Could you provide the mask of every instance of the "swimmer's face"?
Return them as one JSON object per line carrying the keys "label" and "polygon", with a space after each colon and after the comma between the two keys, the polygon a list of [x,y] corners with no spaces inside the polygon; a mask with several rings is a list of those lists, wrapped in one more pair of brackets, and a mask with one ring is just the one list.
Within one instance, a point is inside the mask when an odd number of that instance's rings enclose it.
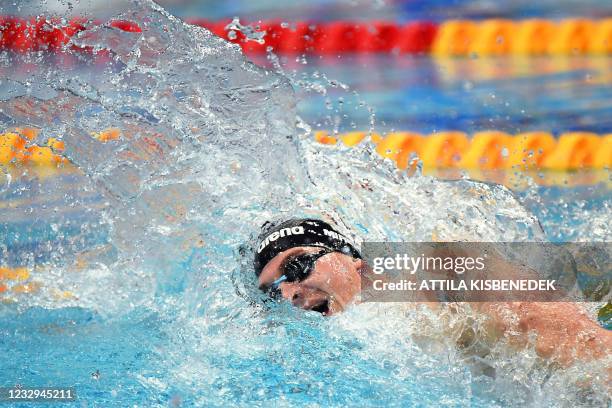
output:
{"label": "swimmer's face", "polygon": [[[342,311],[352,303],[360,290],[360,271],[363,266],[363,261],[338,252],[330,252],[317,259],[311,273],[304,280],[297,282],[282,282],[278,287],[283,298],[291,302],[294,306],[319,312],[325,315],[331,315]],[[284,274],[283,269],[285,264],[297,256],[305,254],[322,252],[322,248],[312,247],[294,247],[280,253],[273,258],[264,268],[259,277],[259,288],[265,288],[269,286]]]}

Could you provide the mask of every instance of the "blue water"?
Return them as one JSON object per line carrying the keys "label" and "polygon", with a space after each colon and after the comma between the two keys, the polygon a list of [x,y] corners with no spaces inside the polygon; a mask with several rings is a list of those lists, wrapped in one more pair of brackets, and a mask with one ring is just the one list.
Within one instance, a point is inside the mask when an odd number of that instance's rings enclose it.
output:
{"label": "blue water", "polygon": [[[180,353],[190,346],[189,327],[177,327],[174,317],[152,312],[148,309],[137,309],[116,320],[106,320],[88,310],[73,307],[54,310],[32,308],[20,313],[9,307],[2,310],[2,350],[11,352],[0,377],[3,384],[20,383],[32,386],[74,386],[80,399],[98,406],[124,406],[133,403],[143,406],[165,406],[179,400],[185,406],[219,405],[220,400],[239,406],[269,404],[273,401],[288,405],[315,403],[327,406],[366,405],[373,406],[403,406],[416,404],[420,401],[437,401],[441,394],[455,405],[490,406],[496,402],[483,390],[465,388],[470,379],[469,369],[456,366],[451,370],[425,370],[406,373],[402,359],[419,358],[414,350],[397,345],[395,351],[403,356],[395,362],[392,356],[362,356],[360,342],[333,339],[312,320],[281,322],[289,349],[296,350],[290,355],[279,355],[274,352],[279,330],[269,327],[273,322],[264,322],[257,334],[260,348],[250,355],[223,350],[218,353],[193,355],[195,367],[215,367],[197,372],[207,385],[206,389],[195,390],[167,384],[181,358]],[[396,378],[391,385],[387,380],[390,375]],[[183,336],[185,343],[175,342]]]}
{"label": "blue water", "polygon": [[[189,326],[172,305],[182,301],[183,283],[168,279],[163,289],[148,303],[108,317],[95,310],[76,306],[55,308],[6,304],[0,307],[0,354],[11,357],[3,359],[0,381],[3,385],[19,383],[31,386],[75,386],[80,401],[92,406],[218,406],[223,405],[246,406],[275,404],[291,406],[316,403],[325,406],[433,406],[443,397],[446,406],[505,406],[510,403],[521,405],[516,395],[505,396],[497,390],[489,392],[486,377],[473,377],[468,365],[449,361],[444,355],[428,357],[427,361],[411,343],[395,344],[393,352],[383,356],[366,352],[367,345],[351,334],[339,335],[320,325],[320,316],[304,316],[301,311],[284,310],[279,316],[269,315],[245,329],[239,315],[228,309],[223,323],[206,322],[206,334]],[[73,257],[71,253],[108,242],[108,231],[101,219],[102,197],[81,187],[88,182],[79,174],[59,175],[41,180],[31,176],[13,180],[11,187],[0,194],[0,204],[14,204],[13,210],[1,214],[0,231],[8,251],[3,263],[11,265],[60,265]],[[540,200],[532,201],[534,192],[517,191],[518,196],[539,218],[550,241],[562,241],[587,238],[593,217],[609,217],[610,189],[596,185],[577,187],[539,187],[535,194]],[[223,349],[223,344],[240,345],[244,330],[249,331],[244,350]],[[194,263],[200,254],[194,253],[183,263],[186,270]],[[388,117],[401,116],[401,109],[386,109]],[[63,209],[57,214],[47,211],[54,207]],[[69,203],[77,203],[70,211],[64,211]],[[191,376],[199,379],[194,381],[185,380]]]}
{"label": "blue water", "polygon": [[245,17],[252,21],[269,18],[315,20],[353,19],[360,20],[367,16],[371,19],[386,19],[403,21],[424,20],[438,21],[453,18],[477,19],[488,18],[531,18],[535,17],[554,18],[573,17],[577,15],[593,17],[609,16],[612,12],[610,4],[603,0],[556,0],[546,0],[535,2],[523,0],[508,2],[490,2],[467,0],[401,0],[367,1],[299,0],[280,5],[271,1],[260,1],[256,2],[241,0],[220,4],[209,1],[194,2],[187,0],[161,0],[160,3],[174,14],[182,17],[203,16],[209,18],[230,18],[236,15]]}
{"label": "blue water", "polygon": [[[606,56],[588,57],[529,58],[511,57],[434,58],[417,56],[359,56],[343,55],[338,57],[311,57],[305,66],[295,62],[293,57],[285,57],[290,68],[298,70],[296,75],[299,79],[303,74],[316,72],[342,82],[359,91],[360,100],[370,106],[376,114],[377,130],[404,130],[420,132],[424,134],[444,130],[458,130],[470,133],[488,129],[502,130],[511,134],[539,130],[549,131],[555,134],[574,130],[589,131],[603,134],[612,132],[612,83],[609,73],[612,66],[612,58]],[[349,116],[350,120],[337,127],[332,119],[325,119],[321,111],[325,98],[313,92],[304,93],[300,103],[301,113],[308,122],[324,130],[336,128],[340,131],[368,129],[370,118],[367,109],[356,109],[348,104],[354,101],[340,90],[331,89],[328,96],[334,109],[338,108],[335,97],[344,96],[345,102],[342,112]],[[313,82],[326,83],[321,78]],[[255,57],[256,61],[263,62],[261,58]]]}
{"label": "blue water", "polygon": [[[474,371],[474,367],[462,361],[455,349],[411,341],[411,334],[421,334],[421,324],[412,313],[397,314],[395,309],[359,307],[331,319],[278,304],[266,309],[245,295],[242,272],[232,269],[238,256],[235,243],[245,240],[245,231],[233,231],[192,220],[189,227],[205,236],[205,246],[185,246],[180,237],[158,233],[160,253],[148,270],[131,270],[131,264],[113,264],[116,253],[103,253],[116,268],[108,271],[102,262],[79,270],[79,259],[86,250],[101,251],[112,239],[111,223],[105,218],[106,200],[91,180],[79,173],[63,172],[48,177],[31,170],[24,175],[14,174],[9,185],[2,180],[0,195],[0,265],[29,266],[33,279],[43,282],[39,293],[0,297],[0,385],[74,386],[80,402],[66,406],[381,406],[556,406],[566,396],[572,404],[580,402],[562,381],[528,367],[495,381]],[[325,96],[297,86],[298,114],[314,128],[339,131],[368,128],[373,117],[376,131],[409,130],[425,133],[449,129],[469,132],[495,128],[513,133],[530,130],[611,132],[612,89],[608,72],[612,59],[579,57],[551,60],[479,59],[436,60],[426,57],[343,57],[332,59],[309,58],[307,63],[284,61],[287,75],[310,84],[325,81],[322,76],[348,84],[358,95],[330,86]],[[514,191],[521,203],[538,217],[548,240],[557,242],[609,238],[610,190],[606,184],[575,187],[537,187]],[[85,63],[79,69],[94,77],[98,68]],[[55,290],[75,292],[77,298],[62,298]]]}

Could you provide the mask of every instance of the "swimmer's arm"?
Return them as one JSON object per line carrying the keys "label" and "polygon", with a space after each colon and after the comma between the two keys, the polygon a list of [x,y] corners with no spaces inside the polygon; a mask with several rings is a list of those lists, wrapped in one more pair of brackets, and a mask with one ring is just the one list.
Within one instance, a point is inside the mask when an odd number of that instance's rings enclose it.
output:
{"label": "swimmer's arm", "polygon": [[535,334],[535,350],[539,356],[556,361],[563,366],[569,366],[578,361],[586,361],[601,358],[612,354],[612,332],[600,327],[596,322],[589,318],[585,311],[578,304],[567,302],[490,302],[478,304],[477,308],[492,318],[488,333],[495,337],[506,337],[511,345],[522,348],[528,344],[530,332]]}
{"label": "swimmer's arm", "polygon": [[[491,302],[472,303],[472,307],[489,316],[490,320],[486,332],[489,340],[495,341],[505,337],[515,347],[522,348],[529,344],[530,334],[535,334],[535,350],[539,356],[556,361],[563,366],[569,366],[578,361],[587,361],[612,355],[612,332],[603,328],[588,316],[586,312],[579,304],[570,302],[555,302],[525,301],[519,302],[497,301]],[[503,279],[538,278],[537,274],[525,267],[511,263],[491,250],[492,255],[487,262],[486,278]],[[465,254],[444,254],[444,256],[456,256]]]}
{"label": "swimmer's arm", "polygon": [[[513,344],[519,347],[523,347],[528,344],[530,334],[535,334],[535,349],[538,355],[544,358],[553,360],[563,366],[569,366],[578,361],[585,361],[602,358],[611,354],[612,350],[612,332],[601,327],[590,317],[580,304],[572,302],[532,301],[510,302],[503,301],[499,302],[487,302],[477,305],[493,319],[493,335],[503,335]],[[537,273],[519,265],[514,264],[506,260],[501,256],[495,256],[490,262],[490,276],[500,279],[507,278],[517,279],[526,278],[538,278]]]}

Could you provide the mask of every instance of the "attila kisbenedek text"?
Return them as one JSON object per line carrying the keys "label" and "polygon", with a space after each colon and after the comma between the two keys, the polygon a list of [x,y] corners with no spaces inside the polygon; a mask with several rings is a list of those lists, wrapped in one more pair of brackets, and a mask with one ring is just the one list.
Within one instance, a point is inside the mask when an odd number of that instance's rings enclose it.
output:
{"label": "attila kisbenedek text", "polygon": [[[437,290],[458,291],[556,291],[555,280],[521,279],[473,279],[469,280],[439,279],[426,279],[419,282],[402,279],[398,281],[389,282],[375,279],[372,283],[374,290],[381,291],[385,290],[398,291],[412,290],[424,291]],[[485,271],[485,259],[481,257],[430,257],[423,255],[414,257],[407,254],[397,254],[391,257],[378,257],[373,259],[372,272],[377,275],[390,271],[402,271],[414,276],[417,272],[453,272],[458,275],[462,275],[470,271]]]}

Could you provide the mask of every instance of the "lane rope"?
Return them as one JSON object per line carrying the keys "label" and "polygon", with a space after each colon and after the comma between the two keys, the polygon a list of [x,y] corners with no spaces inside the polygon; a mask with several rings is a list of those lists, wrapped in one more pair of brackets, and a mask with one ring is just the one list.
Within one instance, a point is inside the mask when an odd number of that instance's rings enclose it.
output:
{"label": "lane rope", "polygon": [[[226,40],[239,44],[246,53],[255,54],[265,53],[269,49],[281,54],[299,54],[308,53],[322,55],[352,53],[432,54],[438,56],[538,55],[612,54],[612,18],[595,19],[571,18],[557,21],[541,19],[517,20],[500,19],[472,20],[451,20],[438,23],[427,21],[416,21],[403,24],[385,21],[354,22],[350,21],[314,22],[302,21],[291,23],[276,21],[261,21],[252,23],[256,30],[265,32],[264,42],[250,40],[240,31],[230,29],[230,20],[214,21],[199,19],[186,19],[189,23],[204,27]],[[0,16],[0,48],[17,52],[42,51],[60,51],[67,46],[75,47],[69,43],[70,38],[92,26],[102,25],[136,35],[141,35],[143,30],[137,22],[124,20],[111,20],[107,22],[77,18],[67,21],[57,18],[34,17],[30,18]]]}
{"label": "lane rope", "polygon": [[[588,132],[564,132],[556,139],[551,133],[541,131],[521,133],[514,135],[494,130],[475,132],[470,138],[466,133],[457,131],[444,131],[426,135],[413,132],[393,132],[382,136],[376,133],[371,134],[369,140],[376,145],[376,150],[380,155],[396,162],[399,169],[407,169],[412,158],[418,157],[427,168],[483,169],[514,169],[518,170],[541,169],[564,171],[582,169],[612,169],[612,134],[600,135]],[[355,146],[366,139],[368,132],[351,132],[333,136],[325,131],[316,131],[313,137],[320,143],[333,145],[341,142],[347,146]]]}
{"label": "lane rope", "polygon": [[[356,131],[332,136],[327,131],[316,131],[313,138],[321,144],[335,145],[340,142],[349,147],[357,145],[368,139],[375,144],[377,153],[394,161],[400,169],[407,169],[417,157],[428,168],[483,169],[513,169],[518,170],[541,169],[564,171],[582,169],[612,169],[612,134],[600,135],[588,132],[564,132],[556,139],[551,133],[542,131],[527,132],[514,135],[495,130],[479,131],[470,136],[461,131],[444,131],[425,135],[409,131],[393,132],[382,135],[375,133],[362,132]],[[62,156],[65,147],[64,142],[57,138],[49,138],[44,146],[33,143],[40,131],[33,128],[15,128],[0,134],[0,164],[5,165],[15,164],[41,166],[59,166],[67,164],[68,160]],[[122,137],[121,129],[110,128],[90,135],[103,143],[115,141]]]}

